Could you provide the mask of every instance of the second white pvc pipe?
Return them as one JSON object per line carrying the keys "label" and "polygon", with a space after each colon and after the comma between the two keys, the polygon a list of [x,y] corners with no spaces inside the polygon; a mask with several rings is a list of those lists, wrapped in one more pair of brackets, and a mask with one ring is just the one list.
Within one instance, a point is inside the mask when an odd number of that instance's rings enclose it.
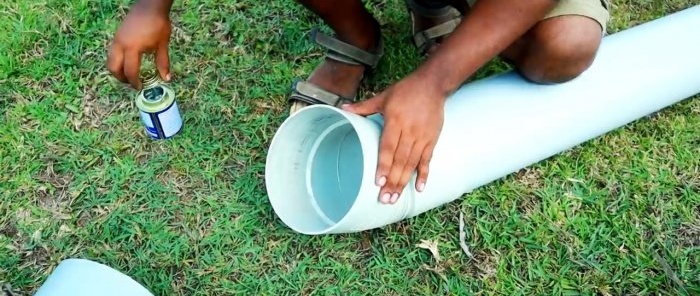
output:
{"label": "second white pvc pipe", "polygon": [[150,291],[128,276],[106,265],[86,259],[71,258],[62,261],[52,272],[42,285],[33,296],[122,296],[126,295],[133,296],[154,296]]}
{"label": "second white pvc pipe", "polygon": [[397,205],[383,205],[378,200],[379,187],[374,184],[379,139],[382,128],[380,116],[365,118],[332,107],[320,105],[308,107],[289,117],[278,130],[269,148],[265,176],[269,199],[276,214],[288,226],[298,232],[311,235],[362,231],[387,225],[422,213],[456,199],[477,188],[696,94],[700,91],[700,5],[660,19],[605,37],[595,61],[587,71],[573,81],[557,85],[540,85],[529,83],[512,71],[463,86],[448,99],[445,108],[445,123],[434,153],[428,182],[424,192],[416,193],[413,181],[407,185]]}

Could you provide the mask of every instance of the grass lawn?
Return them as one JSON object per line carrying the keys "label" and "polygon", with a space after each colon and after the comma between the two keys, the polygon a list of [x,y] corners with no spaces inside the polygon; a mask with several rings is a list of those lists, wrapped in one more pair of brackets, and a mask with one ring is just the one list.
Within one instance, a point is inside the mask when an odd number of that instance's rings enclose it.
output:
{"label": "grass lawn", "polygon": [[[89,258],[125,272],[158,295],[261,294],[368,294],[372,295],[487,294],[683,295],[700,293],[700,99],[689,100],[484,187],[455,202],[404,222],[359,234],[310,237],[293,233],[276,218],[267,200],[263,184],[265,152],[277,126],[287,117],[286,99],[291,79],[308,76],[323,54],[304,35],[321,22],[292,1],[175,1],[173,16],[175,27],[171,47],[174,83],[186,128],[173,140],[159,143],[146,138],[133,100],[135,93],[112,79],[104,67],[107,45],[132,1],[40,0],[0,1],[0,289],[10,295],[30,295],[61,260],[71,257]],[[410,43],[408,19],[400,0],[367,2],[383,24],[388,53],[377,74],[365,86],[363,91],[378,91],[412,70],[419,62]],[[696,0],[614,0],[613,18],[608,31],[612,33],[700,3]],[[458,216],[463,211],[474,260],[462,253],[459,245]],[[478,73],[482,78],[507,69],[495,61]],[[416,246],[424,240],[438,245],[439,261],[427,249]]]}

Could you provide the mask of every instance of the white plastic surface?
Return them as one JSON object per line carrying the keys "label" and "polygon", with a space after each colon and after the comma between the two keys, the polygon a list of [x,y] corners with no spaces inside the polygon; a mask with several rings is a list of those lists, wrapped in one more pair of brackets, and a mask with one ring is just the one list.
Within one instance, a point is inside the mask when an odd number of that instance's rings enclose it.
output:
{"label": "white plastic surface", "polygon": [[[179,109],[177,102],[174,101],[170,107],[156,114],[156,117],[159,119],[165,139],[170,138],[177,134],[181,129],[183,124]],[[147,135],[155,139],[160,139],[156,128],[156,125],[151,118],[149,113],[140,110],[139,112],[143,124],[144,124]]]}
{"label": "white plastic surface", "polygon": [[61,262],[37,291],[34,296],[120,296],[124,295],[135,296],[154,296],[148,290],[129,277],[105,265],[88,260],[82,259],[68,259]]}
{"label": "white plastic surface", "polygon": [[169,138],[175,135],[182,127],[182,120],[177,102],[173,102],[173,103],[169,108],[162,112],[157,115],[160,120],[163,130],[165,137]]}
{"label": "white plastic surface", "polygon": [[[289,117],[278,130],[269,149],[266,167],[266,184],[271,205],[284,224],[298,232],[306,234],[345,233],[381,227],[424,212],[461,197],[472,190],[669,106],[700,92],[700,6],[696,6],[651,22],[605,37],[593,65],[579,77],[569,82],[556,85],[540,85],[527,82],[513,71],[464,85],[448,99],[445,108],[445,123],[432,159],[429,178],[424,193],[414,192],[413,179],[403,192],[399,204],[383,205],[376,199],[379,189],[374,183],[381,120],[360,117],[332,107],[321,105],[308,107]],[[362,180],[359,186],[354,185],[356,180]]]}

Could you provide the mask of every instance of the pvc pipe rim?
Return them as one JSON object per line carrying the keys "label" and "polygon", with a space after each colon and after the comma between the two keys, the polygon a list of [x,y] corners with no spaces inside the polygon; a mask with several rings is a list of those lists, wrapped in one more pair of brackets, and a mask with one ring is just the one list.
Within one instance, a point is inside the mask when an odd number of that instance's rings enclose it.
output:
{"label": "pvc pipe rim", "polygon": [[[271,206],[283,223],[295,231],[301,233],[312,235],[326,234],[341,231],[348,231],[347,220],[352,218],[352,213],[359,201],[360,197],[366,194],[378,194],[379,188],[375,186],[368,186],[368,184],[374,185],[374,181],[367,183],[368,176],[373,176],[376,166],[377,151],[370,149],[375,145],[369,142],[375,137],[369,129],[358,127],[359,120],[365,121],[368,119],[332,106],[322,105],[311,105],[291,115],[281,124],[271,142],[266,160],[265,175],[265,182]],[[280,199],[287,198],[281,193],[290,191],[284,187],[297,185],[282,184],[278,181],[283,179],[286,172],[278,171],[274,157],[284,156],[283,150],[290,149],[290,145],[285,142],[288,129],[292,129],[300,124],[299,120],[307,121],[311,118],[323,118],[340,117],[337,121],[329,126],[313,140],[313,149],[317,149],[325,137],[337,131],[340,127],[349,126],[351,132],[356,134],[359,144],[359,148],[362,154],[362,164],[360,180],[360,185],[347,210],[337,222],[327,217],[317,217],[326,222],[326,226],[312,227],[304,227],[301,222],[294,218],[295,214],[284,208]],[[313,160],[313,155],[306,159],[305,185],[303,184],[308,199],[314,200],[310,176],[311,172],[310,165]],[[322,213],[316,209],[316,213],[303,213],[307,215]],[[315,116],[309,113],[317,113]]]}

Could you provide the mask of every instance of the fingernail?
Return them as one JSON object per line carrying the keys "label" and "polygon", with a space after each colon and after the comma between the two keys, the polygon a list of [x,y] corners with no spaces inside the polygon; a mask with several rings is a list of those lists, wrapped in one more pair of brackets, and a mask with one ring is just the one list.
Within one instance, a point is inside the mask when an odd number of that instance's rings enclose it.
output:
{"label": "fingernail", "polygon": [[398,193],[394,193],[391,197],[391,201],[389,201],[393,204],[396,203],[396,202],[398,199],[399,198],[399,194]]}
{"label": "fingernail", "polygon": [[386,177],[384,176],[382,176],[377,182],[377,186],[381,186],[380,187],[385,185],[386,181]]}
{"label": "fingernail", "polygon": [[383,203],[387,203],[389,202],[391,197],[390,193],[384,193],[381,197],[381,202]]}
{"label": "fingernail", "polygon": [[167,73],[169,74],[166,74],[166,78],[165,76],[166,81],[170,81],[171,79],[171,74]]}
{"label": "fingernail", "polygon": [[425,182],[420,182],[418,185],[417,189],[420,193],[421,192],[424,190],[425,186]]}
{"label": "fingernail", "polygon": [[350,109],[350,104],[343,104],[342,103],[341,108],[346,110]]}

